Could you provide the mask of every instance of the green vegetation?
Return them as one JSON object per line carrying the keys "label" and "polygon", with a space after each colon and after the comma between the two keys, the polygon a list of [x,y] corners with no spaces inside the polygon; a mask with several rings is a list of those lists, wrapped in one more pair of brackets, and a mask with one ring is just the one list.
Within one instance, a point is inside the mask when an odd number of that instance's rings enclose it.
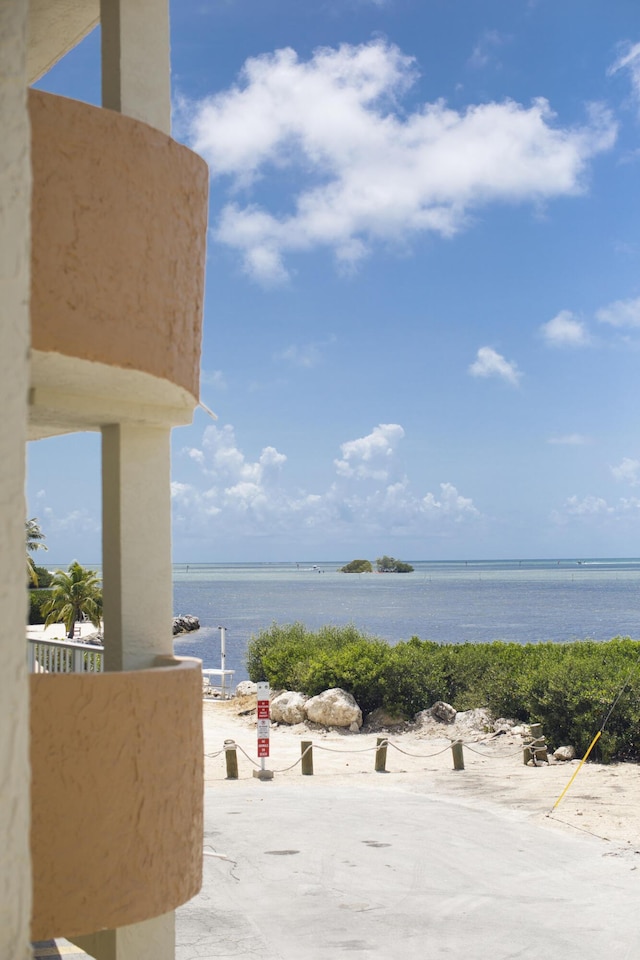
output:
{"label": "green vegetation", "polygon": [[34,517],[25,521],[26,561],[27,573],[29,584],[34,587],[39,586],[39,579],[36,566],[30,554],[41,549],[46,550],[48,549],[44,543],[45,536],[40,527],[38,519]]}
{"label": "green vegetation", "polygon": [[371,562],[368,560],[357,559],[352,561],[340,568],[340,572],[349,573],[369,573],[373,572],[373,568]]}
{"label": "green vegetation", "polygon": [[43,624],[46,619],[41,611],[41,607],[50,596],[50,590],[34,588],[28,591],[29,610],[28,619],[28,624]]}
{"label": "green vegetation", "polygon": [[353,627],[326,626],[312,633],[301,624],[274,625],[251,638],[246,659],[251,680],[268,680],[274,689],[296,689],[313,696],[330,687],[341,687],[353,694],[365,715],[379,706],[409,719],[441,698],[460,711],[484,706],[494,718],[507,717],[526,722],[541,722],[548,741],[553,747],[571,743],[582,756],[622,690],[591,759],[601,761],[640,760],[640,642],[621,637],[602,643],[587,640],[565,644],[545,643],[523,645],[498,641],[491,643],[440,644],[415,637],[392,646]]}
{"label": "green vegetation", "polygon": [[83,617],[88,618],[94,626],[99,627],[102,608],[102,592],[97,574],[93,571],[84,568],[75,560],[69,567],[67,572],[58,569],[52,578],[48,599],[42,604],[41,611],[45,618],[45,626],[63,621],[69,639],[73,639],[75,623]]}
{"label": "green vegetation", "polygon": [[402,573],[406,573],[413,572],[414,568],[409,564],[395,559],[395,558],[385,555],[376,560],[378,572],[385,573],[389,572]]}

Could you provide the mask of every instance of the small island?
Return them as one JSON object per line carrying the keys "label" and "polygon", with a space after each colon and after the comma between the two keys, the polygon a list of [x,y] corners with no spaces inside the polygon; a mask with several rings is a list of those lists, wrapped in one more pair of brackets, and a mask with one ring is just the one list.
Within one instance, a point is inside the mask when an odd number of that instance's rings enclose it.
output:
{"label": "small island", "polygon": [[[376,560],[377,573],[408,573],[413,572],[414,568],[410,564],[385,555]],[[373,568],[372,564],[369,560],[355,559],[339,569],[339,572],[352,573],[369,573],[373,572]]]}
{"label": "small island", "polygon": [[370,573],[374,571],[371,563],[369,560],[355,559],[344,566],[340,568],[339,572],[350,573]]}

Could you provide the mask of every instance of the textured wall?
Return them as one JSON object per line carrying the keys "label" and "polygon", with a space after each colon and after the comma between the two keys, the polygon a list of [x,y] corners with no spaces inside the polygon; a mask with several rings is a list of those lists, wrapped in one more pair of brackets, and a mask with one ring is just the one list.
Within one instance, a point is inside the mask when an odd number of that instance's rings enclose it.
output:
{"label": "textured wall", "polygon": [[29,921],[31,902],[31,878],[29,852],[28,678],[26,672],[24,623],[26,610],[24,517],[24,449],[26,434],[28,373],[29,225],[30,184],[29,139],[25,81],[27,1],[14,0],[0,4],[0,411],[0,687],[0,957],[10,960],[24,960],[32,955],[29,946]]}
{"label": "textured wall", "polygon": [[134,923],[168,912],[195,895],[201,886],[203,785],[203,753],[200,661],[167,659],[175,665],[131,672],[90,675],[31,675],[31,728],[32,740],[32,854],[34,877],[32,934],[34,939],[81,934]]}
{"label": "textured wall", "polygon": [[198,396],[207,216],[208,172],[203,160],[159,131],[116,112],[30,90],[29,101],[32,130],[33,181],[32,334],[34,348],[126,368],[137,369],[168,380]]}

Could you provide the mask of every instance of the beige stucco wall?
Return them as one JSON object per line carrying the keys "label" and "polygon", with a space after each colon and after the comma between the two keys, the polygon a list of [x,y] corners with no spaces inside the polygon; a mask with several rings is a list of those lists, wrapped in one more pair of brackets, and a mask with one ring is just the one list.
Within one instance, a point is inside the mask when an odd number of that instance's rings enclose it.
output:
{"label": "beige stucco wall", "polygon": [[59,59],[82,39],[99,22],[100,0],[31,0],[29,1],[27,72],[28,83],[33,83],[55,64]]}
{"label": "beige stucco wall", "polygon": [[137,369],[173,383],[198,396],[206,236],[208,177],[205,161],[159,131],[129,117],[61,97],[30,90],[33,171],[32,334],[34,348],[123,368]]}
{"label": "beige stucco wall", "polygon": [[203,759],[200,661],[173,661],[174,665],[123,673],[52,675],[31,675],[31,753],[33,774],[31,846],[34,872],[32,938],[76,935],[134,923],[166,913],[195,895],[201,886],[203,821]]}
{"label": "beige stucco wall", "polygon": [[24,626],[26,613],[24,513],[24,448],[26,433],[28,373],[27,369],[29,276],[29,206],[30,184],[29,137],[25,84],[27,0],[0,2],[0,429],[0,908],[0,957],[21,960],[31,956],[29,945],[29,921],[31,905],[31,877],[29,851],[28,679],[26,671]]}

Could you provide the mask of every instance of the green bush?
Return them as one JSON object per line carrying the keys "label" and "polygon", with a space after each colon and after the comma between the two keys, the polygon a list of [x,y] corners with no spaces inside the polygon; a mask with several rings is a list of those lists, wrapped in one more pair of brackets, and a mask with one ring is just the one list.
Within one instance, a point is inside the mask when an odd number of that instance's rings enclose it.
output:
{"label": "green bush", "polygon": [[385,555],[376,560],[378,572],[386,573],[389,572],[404,573],[413,572],[414,568],[410,564]]}
{"label": "green bush", "polygon": [[495,719],[502,716],[528,722],[541,722],[550,745],[572,744],[582,756],[606,718],[606,727],[591,758],[607,762],[615,760],[640,760],[640,642],[619,637],[607,642],[582,641],[562,644],[548,642],[522,645],[497,641],[492,643],[440,644],[415,637],[392,646],[349,625],[345,627],[326,626],[314,633],[299,623],[282,626],[275,624],[250,640],[246,661],[251,680],[268,680],[273,688],[297,689],[311,696],[331,687],[342,687],[354,696],[365,715],[378,707],[410,719],[439,699],[451,703],[458,711],[484,706]]}
{"label": "green bush", "polygon": [[371,563],[369,560],[357,559],[350,562],[343,567],[339,568],[340,572],[351,573],[370,573],[374,571]]}
{"label": "green bush", "polygon": [[50,591],[46,589],[33,588],[28,591],[29,607],[28,624],[44,624],[45,618],[41,611],[41,607],[45,600],[50,599]]}

